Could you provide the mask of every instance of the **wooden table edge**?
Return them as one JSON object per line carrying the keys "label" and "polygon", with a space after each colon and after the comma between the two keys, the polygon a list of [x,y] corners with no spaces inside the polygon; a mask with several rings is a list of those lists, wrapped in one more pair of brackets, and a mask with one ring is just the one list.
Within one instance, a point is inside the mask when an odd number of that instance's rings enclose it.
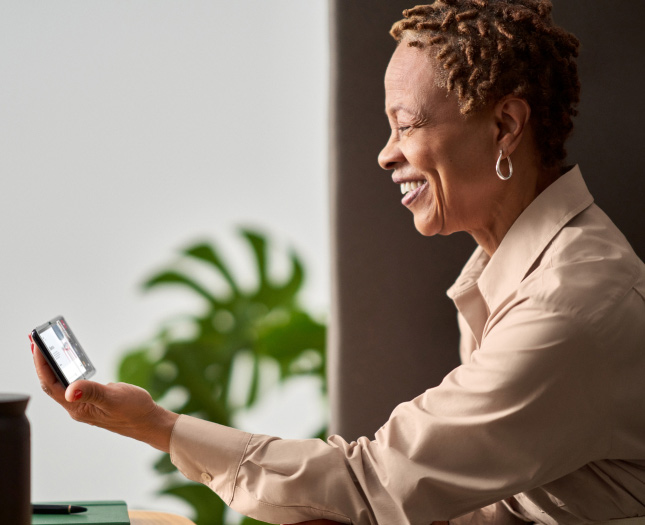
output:
{"label": "wooden table edge", "polygon": [[194,522],[185,517],[178,515],[169,513],[153,511],[135,510],[129,510],[128,513],[131,521],[131,525],[195,525]]}

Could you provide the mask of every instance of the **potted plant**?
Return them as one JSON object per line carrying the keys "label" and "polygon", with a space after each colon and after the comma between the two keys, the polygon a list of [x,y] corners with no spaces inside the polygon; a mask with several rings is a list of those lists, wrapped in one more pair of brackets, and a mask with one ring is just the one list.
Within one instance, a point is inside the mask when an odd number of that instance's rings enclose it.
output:
{"label": "potted plant", "polygon": [[[172,410],[229,426],[237,412],[254,406],[258,400],[260,380],[269,362],[278,367],[281,381],[300,375],[314,375],[321,379],[321,396],[325,396],[325,345],[326,327],[303,308],[297,299],[304,277],[303,263],[295,253],[289,253],[290,267],[289,275],[279,283],[268,274],[268,245],[266,236],[256,231],[244,229],[239,232],[250,248],[256,272],[255,284],[248,286],[240,284],[213,243],[197,243],[182,251],[178,261],[144,282],[145,291],[168,286],[178,287],[203,298],[205,307],[198,315],[182,315],[161,325],[152,339],[127,352],[119,366],[119,380],[142,386],[161,404],[172,398]],[[194,508],[196,525],[222,525],[226,509],[224,503],[208,487],[188,481],[177,473],[165,453],[155,464],[155,469],[167,480],[160,493],[181,498]],[[243,403],[233,401],[232,391],[241,388],[234,381],[241,362],[250,363],[247,367],[248,380],[244,382]],[[203,271],[218,275],[226,290],[217,292],[204,283]],[[259,522],[246,517],[241,523],[248,525]],[[317,437],[324,436],[325,429],[321,428]]]}

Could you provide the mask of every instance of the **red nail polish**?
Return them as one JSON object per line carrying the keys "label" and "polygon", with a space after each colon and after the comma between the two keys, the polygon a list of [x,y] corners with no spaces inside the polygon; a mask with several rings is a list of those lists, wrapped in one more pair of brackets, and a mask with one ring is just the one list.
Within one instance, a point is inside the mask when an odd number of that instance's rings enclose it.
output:
{"label": "red nail polish", "polygon": [[34,350],[34,345],[32,342],[31,347],[31,352],[33,356]]}
{"label": "red nail polish", "polygon": [[82,396],[83,395],[82,391],[78,390],[76,390],[73,397],[74,401],[78,401]]}

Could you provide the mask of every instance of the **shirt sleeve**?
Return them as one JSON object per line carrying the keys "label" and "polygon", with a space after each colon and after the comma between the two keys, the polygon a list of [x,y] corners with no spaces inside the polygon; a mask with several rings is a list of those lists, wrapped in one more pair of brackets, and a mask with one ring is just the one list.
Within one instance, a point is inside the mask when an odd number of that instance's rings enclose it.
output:
{"label": "shirt sleeve", "polygon": [[511,505],[506,501],[500,501],[456,518],[450,520],[448,525],[526,525],[526,523],[532,521],[527,519],[517,512],[513,510]]}
{"label": "shirt sleeve", "polygon": [[397,407],[372,441],[364,437],[350,443],[335,435],[327,440],[287,440],[246,433],[185,416],[178,419],[171,442],[171,460],[188,478],[207,484],[234,509],[254,518],[273,523],[290,523],[319,518],[354,524],[425,524],[473,513],[470,523],[487,523],[485,507],[554,480],[606,454],[610,444],[607,402],[601,347],[592,333],[572,316],[550,312],[527,302],[509,310],[489,332],[469,361],[451,372],[440,385]]}

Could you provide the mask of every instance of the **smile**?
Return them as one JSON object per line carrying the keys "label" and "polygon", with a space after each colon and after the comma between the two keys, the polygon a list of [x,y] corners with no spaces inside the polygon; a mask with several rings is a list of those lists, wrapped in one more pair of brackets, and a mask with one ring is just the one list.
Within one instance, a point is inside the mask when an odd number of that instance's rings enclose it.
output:
{"label": "smile", "polygon": [[409,193],[407,192],[413,191],[425,184],[428,182],[426,181],[413,181],[409,182],[405,182],[401,183],[400,184],[401,193],[404,194]]}

